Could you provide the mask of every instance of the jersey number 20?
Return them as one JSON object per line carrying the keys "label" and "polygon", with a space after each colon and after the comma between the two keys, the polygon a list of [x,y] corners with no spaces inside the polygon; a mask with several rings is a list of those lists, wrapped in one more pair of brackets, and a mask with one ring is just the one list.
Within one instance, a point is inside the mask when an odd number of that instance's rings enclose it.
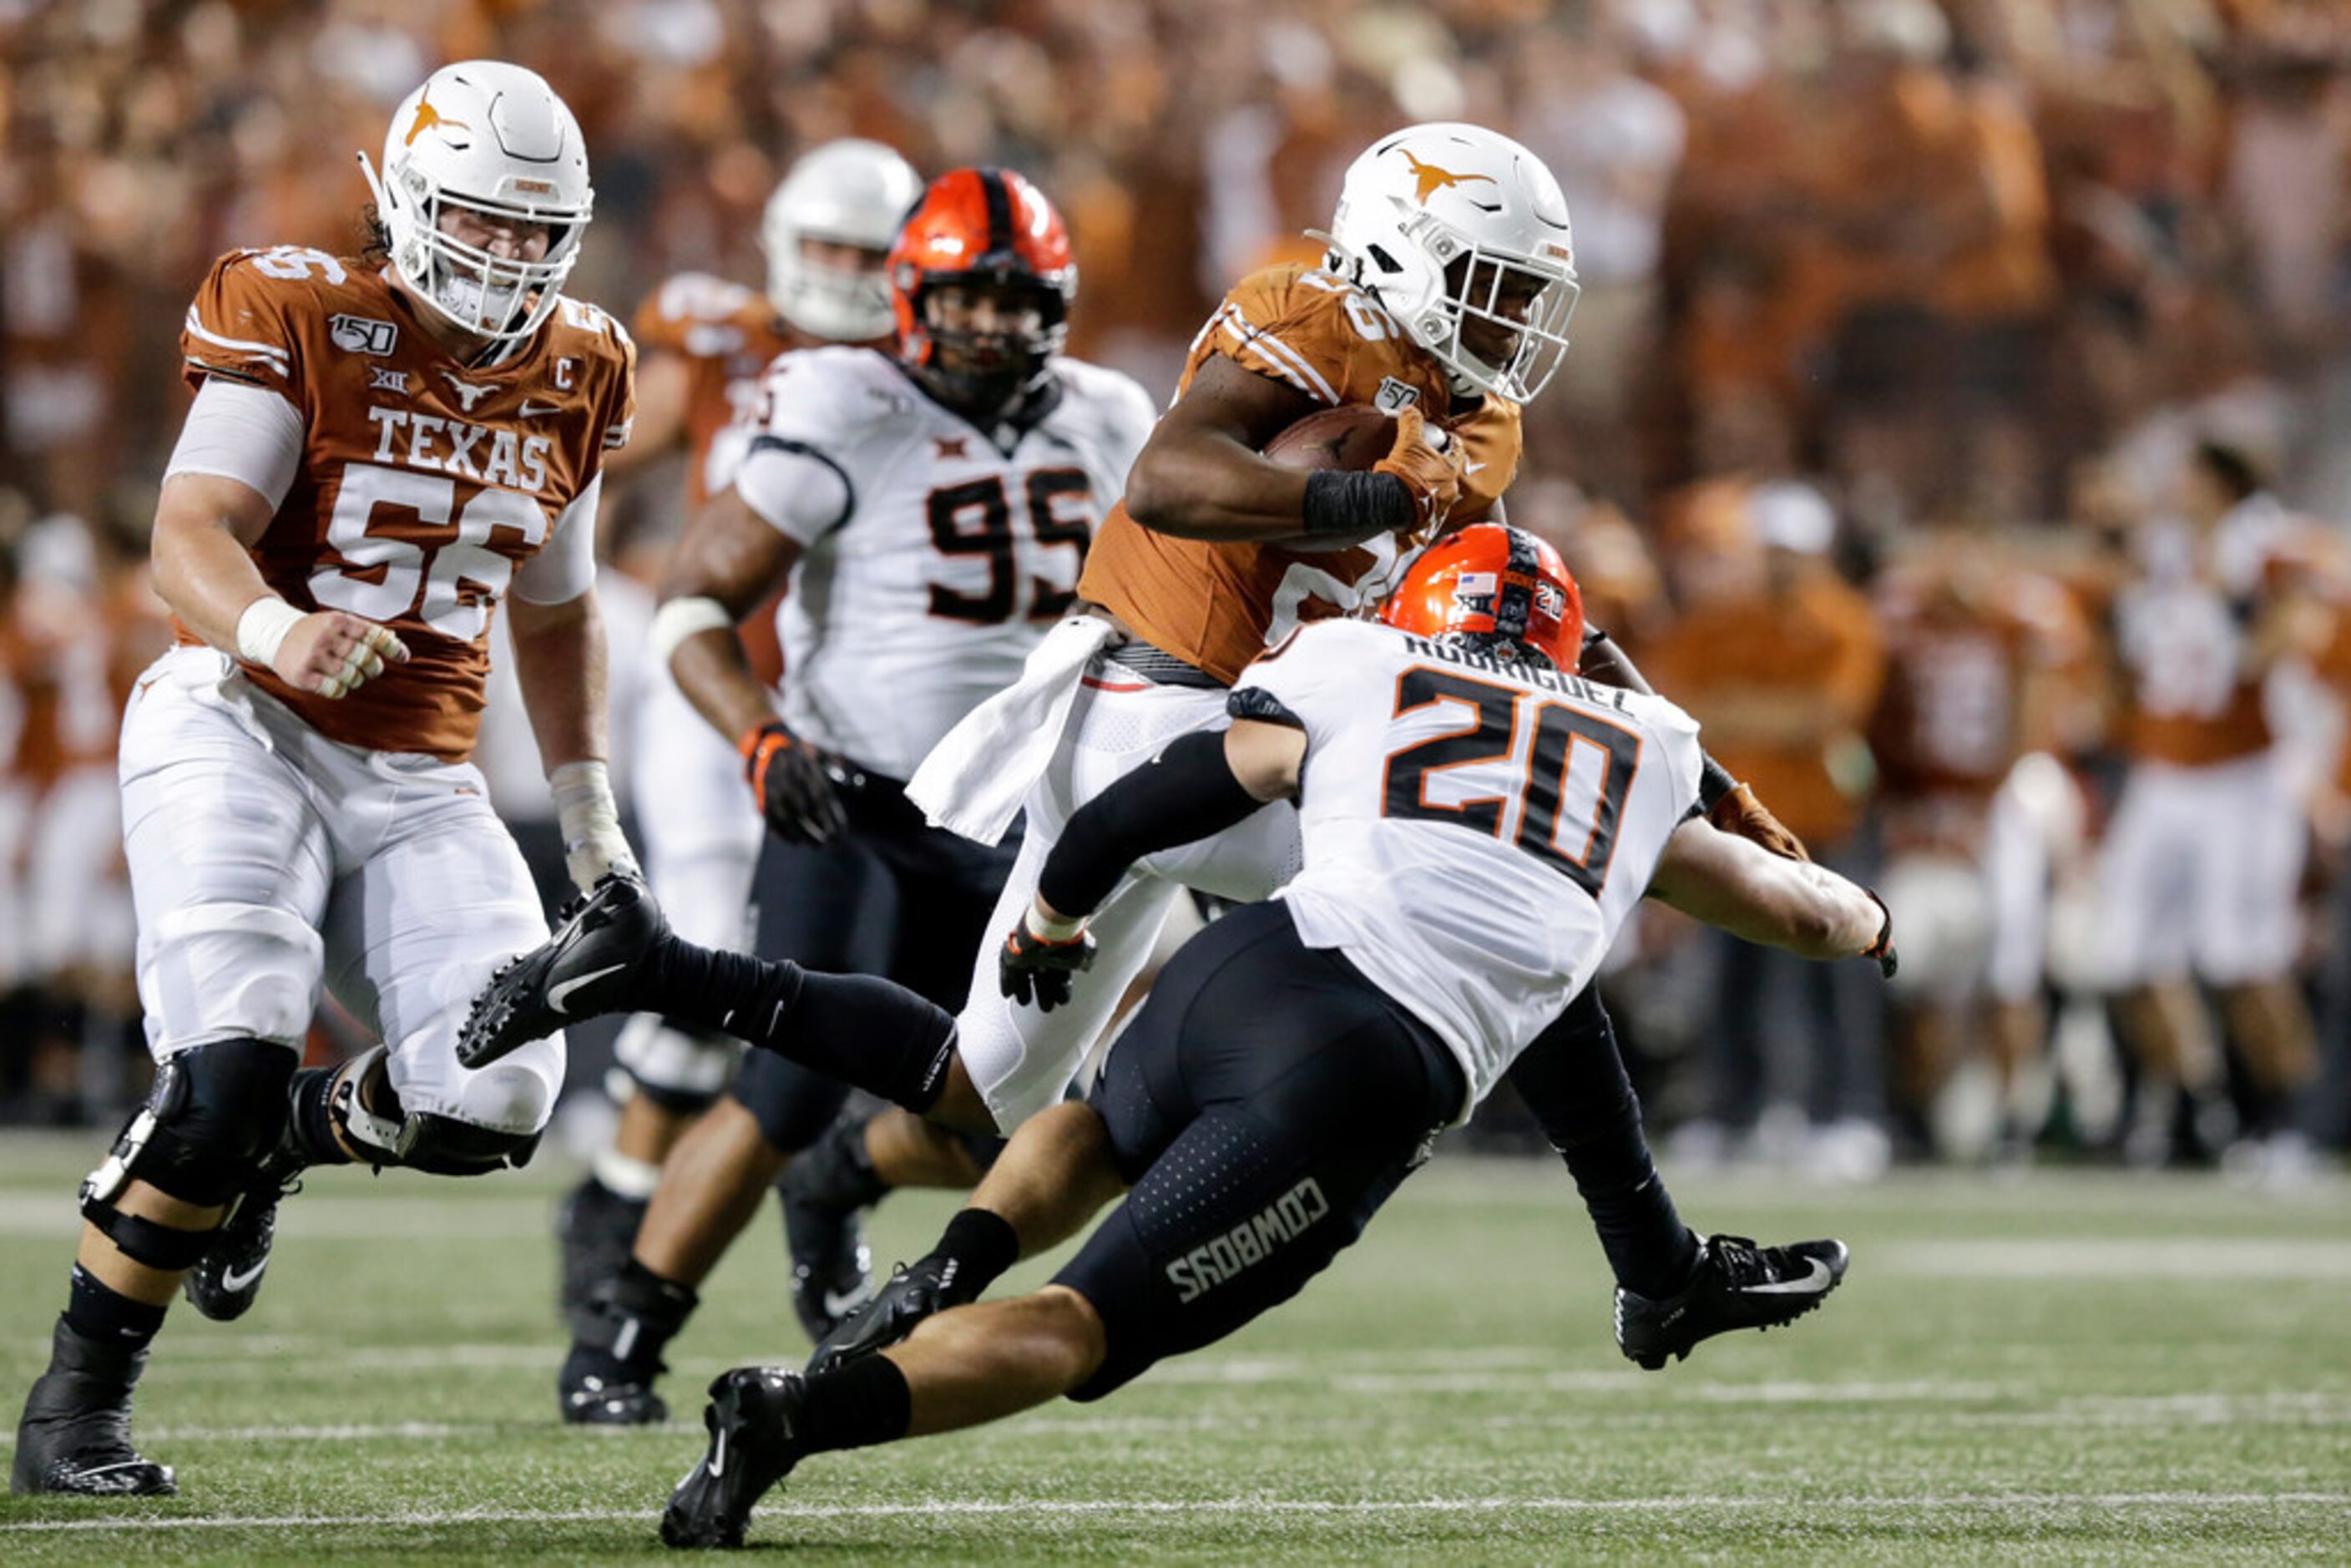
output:
{"label": "jersey number 20", "polygon": [[[1453,823],[1501,838],[1509,829],[1515,846],[1558,870],[1596,899],[1605,881],[1625,800],[1641,754],[1639,735],[1566,703],[1539,701],[1522,689],[1418,665],[1398,678],[1395,714],[1398,719],[1438,703],[1463,709],[1461,727],[1402,747],[1389,757],[1384,773],[1384,816]],[[1502,768],[1521,758],[1499,793],[1472,793],[1468,780],[1459,798],[1448,802],[1430,800],[1430,780],[1447,770],[1478,767]],[[1521,727],[1531,721],[1531,742],[1520,745]]]}

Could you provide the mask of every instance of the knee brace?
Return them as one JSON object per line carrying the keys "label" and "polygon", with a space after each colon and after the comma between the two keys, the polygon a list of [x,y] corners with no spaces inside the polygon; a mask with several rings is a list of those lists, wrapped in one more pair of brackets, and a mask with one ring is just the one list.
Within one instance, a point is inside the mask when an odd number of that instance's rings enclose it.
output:
{"label": "knee brace", "polygon": [[223,1205],[238,1197],[284,1134],[289,1113],[288,1090],[297,1064],[297,1053],[287,1046],[253,1039],[235,1039],[191,1047],[170,1057],[160,1066],[147,1103],[131,1119],[101,1166],[84,1181],[80,1193],[81,1213],[131,1259],[153,1269],[176,1270],[193,1266],[209,1239],[209,1232],[184,1230],[124,1213],[114,1202],[133,1177],[182,1202],[208,1207]]}
{"label": "knee brace", "polygon": [[347,1065],[329,1091],[330,1117],[363,1159],[377,1169],[394,1165],[434,1174],[469,1176],[527,1165],[540,1141],[541,1131],[507,1132],[434,1113],[403,1111],[394,1116],[379,1113],[367,1104],[371,1082],[381,1081],[388,1049],[379,1044]]}

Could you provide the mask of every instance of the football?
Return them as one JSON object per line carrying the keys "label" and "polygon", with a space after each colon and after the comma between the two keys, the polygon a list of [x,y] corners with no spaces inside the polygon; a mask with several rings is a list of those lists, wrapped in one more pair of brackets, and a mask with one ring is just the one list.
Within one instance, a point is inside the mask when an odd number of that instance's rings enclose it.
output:
{"label": "football", "polygon": [[[1388,454],[1394,444],[1395,427],[1392,416],[1366,404],[1345,404],[1314,413],[1280,431],[1262,450],[1268,459],[1287,467],[1367,471]],[[1293,553],[1321,553],[1350,549],[1353,541],[1339,538],[1298,536],[1266,541]]]}
{"label": "football", "polygon": [[1396,439],[1393,417],[1368,404],[1348,404],[1316,412],[1280,431],[1262,450],[1268,459],[1286,466],[1307,469],[1368,470],[1387,455]]}

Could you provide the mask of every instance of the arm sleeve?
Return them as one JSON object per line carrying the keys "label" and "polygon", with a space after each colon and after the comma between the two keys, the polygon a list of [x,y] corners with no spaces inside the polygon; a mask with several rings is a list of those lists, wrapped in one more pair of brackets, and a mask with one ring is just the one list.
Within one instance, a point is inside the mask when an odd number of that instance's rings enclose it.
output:
{"label": "arm sleeve", "polygon": [[516,598],[533,604],[563,604],[580,597],[595,585],[595,529],[602,477],[600,472],[555,520],[548,545],[517,569],[510,589]]}
{"label": "arm sleeve", "polygon": [[304,423],[300,413],[279,392],[208,375],[199,389],[166,469],[165,477],[183,473],[216,476],[240,481],[261,495],[275,511],[283,502],[298,471],[303,452]]}
{"label": "arm sleeve", "polygon": [[777,530],[807,547],[846,520],[856,505],[853,488],[843,467],[815,447],[788,437],[764,434],[755,435],[735,476],[735,488],[747,506]]}
{"label": "arm sleeve", "polygon": [[1107,896],[1135,861],[1158,851],[1203,839],[1241,821],[1262,806],[1234,777],[1225,755],[1225,733],[1221,730],[1188,734],[1175,740],[1150,763],[1129,773],[1082,807],[1070,821],[1041,871],[1037,889],[1047,904],[1065,916],[1089,914]]}

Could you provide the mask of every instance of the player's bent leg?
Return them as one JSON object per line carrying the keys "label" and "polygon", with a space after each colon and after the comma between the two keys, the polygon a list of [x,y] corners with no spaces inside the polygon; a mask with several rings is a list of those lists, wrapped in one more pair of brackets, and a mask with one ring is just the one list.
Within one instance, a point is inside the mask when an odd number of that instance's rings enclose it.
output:
{"label": "player's bent leg", "polygon": [[837,1368],[903,1342],[929,1318],[974,1301],[1016,1261],[1048,1249],[1072,1235],[1123,1188],[1113,1149],[1100,1114],[1084,1103],[1066,1103],[1030,1118],[1013,1136],[965,1208],[952,1219],[936,1247],[914,1263],[900,1267],[869,1301],[820,1339],[808,1364],[811,1374]]}
{"label": "player's bent leg", "polygon": [[674,1491],[661,1521],[661,1539],[673,1547],[739,1547],[754,1506],[807,1457],[977,1426],[1043,1404],[1077,1387],[1102,1360],[1104,1331],[1089,1302],[1071,1290],[1056,1285],[1015,1300],[964,1307],[932,1320],[911,1340],[888,1353],[814,1375],[769,1367],[738,1367],[714,1380],[704,1420],[711,1439],[703,1456]]}

